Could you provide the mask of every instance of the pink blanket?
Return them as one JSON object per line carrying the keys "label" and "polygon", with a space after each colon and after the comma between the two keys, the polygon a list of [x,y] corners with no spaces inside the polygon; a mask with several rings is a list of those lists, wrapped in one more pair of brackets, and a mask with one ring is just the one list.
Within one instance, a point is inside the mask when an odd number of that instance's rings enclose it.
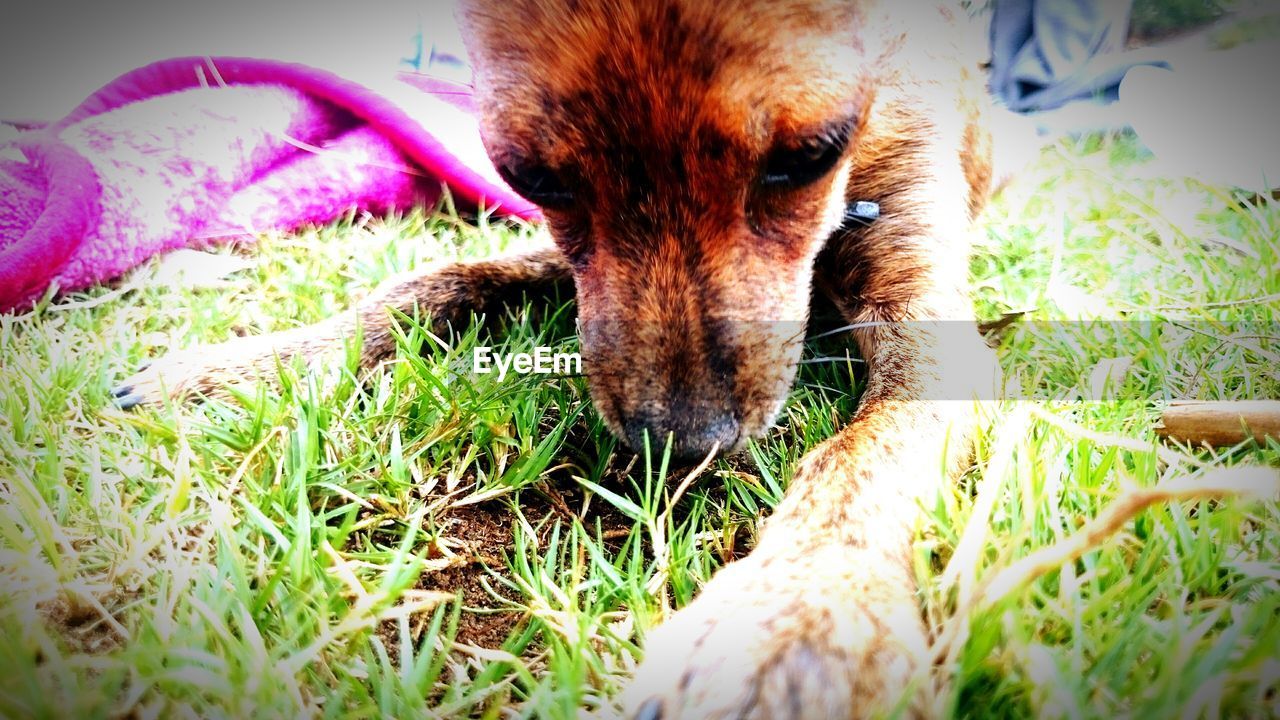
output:
{"label": "pink blanket", "polygon": [[238,58],[179,58],[153,64],[126,74],[95,93],[61,121],[21,132],[8,146],[0,145],[0,311],[23,310],[52,286],[70,292],[116,277],[157,253],[180,247],[335,220],[354,208],[377,213],[406,209],[436,200],[444,183],[458,203],[533,220],[538,211],[503,184],[482,150],[468,87],[421,75],[400,72],[383,87],[369,88],[311,67],[266,60]]}

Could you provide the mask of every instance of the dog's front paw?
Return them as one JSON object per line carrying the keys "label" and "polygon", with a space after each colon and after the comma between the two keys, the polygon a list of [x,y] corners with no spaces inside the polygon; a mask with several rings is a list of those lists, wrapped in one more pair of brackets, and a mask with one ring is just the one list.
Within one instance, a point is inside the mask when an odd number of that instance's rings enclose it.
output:
{"label": "dog's front paw", "polygon": [[908,696],[908,688],[925,664],[926,644],[919,608],[900,567],[886,573],[875,567],[858,568],[847,558],[809,558],[800,565],[750,558],[726,567],[694,602],[648,636],[644,660],[622,698],[629,716],[638,720],[712,718],[847,718],[889,714],[900,701],[909,714],[920,713],[924,695]]}
{"label": "dog's front paw", "polygon": [[128,410],[141,405],[158,403],[168,398],[179,399],[194,395],[217,395],[228,387],[257,380],[275,365],[277,357],[286,358],[290,355],[287,347],[282,348],[270,341],[270,336],[239,338],[222,344],[202,346],[170,353],[140,368],[138,372],[121,382],[112,392],[117,407]]}

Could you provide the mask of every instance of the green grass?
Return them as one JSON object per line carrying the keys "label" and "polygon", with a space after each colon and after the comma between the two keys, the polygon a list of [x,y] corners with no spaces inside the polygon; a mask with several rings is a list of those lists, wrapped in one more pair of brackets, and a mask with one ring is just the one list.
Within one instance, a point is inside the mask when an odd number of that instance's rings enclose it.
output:
{"label": "green grass", "polygon": [[[0,318],[0,593],[0,714],[7,716],[469,716],[574,717],[582,710],[606,709],[641,656],[645,631],[692,598],[718,567],[750,550],[760,517],[777,503],[799,455],[835,431],[857,402],[854,364],[806,364],[779,428],[743,456],[714,464],[674,507],[670,496],[681,476],[658,449],[639,459],[617,447],[590,405],[583,379],[469,374],[471,348],[477,341],[573,348],[571,307],[526,308],[507,317],[497,338],[474,326],[448,344],[411,325],[396,359],[362,380],[349,359],[317,373],[281,366],[278,383],[251,388],[228,400],[124,413],[113,411],[107,390],[144,360],[173,348],[317,322],[397,271],[440,257],[474,257],[527,240],[530,230],[437,215],[356,220],[235,250],[254,264],[224,289],[200,290],[145,285],[90,307],[46,304],[29,315]],[[1040,400],[1029,418],[1020,402],[1004,402],[980,433],[974,470],[925,510],[915,554],[926,612],[938,628],[955,627],[956,602],[939,581],[972,516],[983,471],[1000,467],[986,539],[969,574],[981,577],[1068,535],[1127,488],[1198,469],[1191,461],[1158,457],[1153,425],[1168,398],[1280,397],[1275,367],[1280,209],[1189,181],[1148,179],[1130,138],[1093,138],[1051,149],[982,218],[972,274],[980,315],[1032,309],[1002,337],[1000,356],[1016,388]],[[1157,505],[1139,515],[1106,544],[970,616],[967,638],[955,654],[948,705],[955,716],[1275,715],[1280,681],[1280,513],[1276,504],[1226,500]],[[1280,446],[1251,444],[1217,453],[1186,453],[1211,467],[1280,462]],[[103,297],[102,288],[70,299]]]}
{"label": "green grass", "polygon": [[1133,0],[1130,21],[1132,35],[1144,39],[1155,39],[1182,32],[1208,24],[1222,17],[1236,3],[1220,0]]}

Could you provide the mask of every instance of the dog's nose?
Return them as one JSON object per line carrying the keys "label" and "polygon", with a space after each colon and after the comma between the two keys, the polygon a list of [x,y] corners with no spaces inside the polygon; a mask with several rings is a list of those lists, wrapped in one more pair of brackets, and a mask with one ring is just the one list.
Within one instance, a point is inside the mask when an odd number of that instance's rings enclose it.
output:
{"label": "dog's nose", "polygon": [[637,452],[644,452],[646,432],[652,453],[660,456],[670,436],[672,441],[672,458],[682,462],[697,462],[703,459],[714,450],[719,454],[725,453],[736,445],[739,439],[740,427],[738,419],[730,414],[707,415],[695,412],[679,412],[661,416],[651,413],[644,413],[625,419],[623,424],[628,445]]}

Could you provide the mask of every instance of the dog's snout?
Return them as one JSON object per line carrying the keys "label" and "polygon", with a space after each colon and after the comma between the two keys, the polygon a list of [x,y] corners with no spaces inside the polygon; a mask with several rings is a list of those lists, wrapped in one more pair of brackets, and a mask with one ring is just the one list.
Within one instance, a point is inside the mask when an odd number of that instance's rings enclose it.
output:
{"label": "dog's snout", "polygon": [[672,445],[672,457],[680,461],[696,462],[703,459],[714,450],[718,454],[726,453],[737,445],[741,430],[738,418],[731,413],[711,413],[692,410],[682,410],[669,413],[641,413],[624,420],[623,425],[628,445],[638,452],[643,452],[646,434],[652,452],[659,456],[670,438]]}

